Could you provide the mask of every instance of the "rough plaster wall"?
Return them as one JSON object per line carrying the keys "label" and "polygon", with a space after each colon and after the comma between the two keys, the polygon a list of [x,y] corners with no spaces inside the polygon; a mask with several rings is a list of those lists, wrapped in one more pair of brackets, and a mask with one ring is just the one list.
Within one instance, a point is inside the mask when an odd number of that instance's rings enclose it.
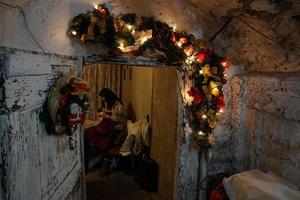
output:
{"label": "rough plaster wall", "polygon": [[245,65],[247,72],[252,72],[256,71],[265,72],[284,72],[299,71],[300,42],[299,37],[300,25],[299,27],[300,1],[283,1],[271,4],[264,0],[258,0],[248,4],[244,3],[244,8],[242,13],[234,9],[229,10],[227,17],[231,16],[235,16],[230,23],[216,39],[213,43],[213,45],[217,51],[226,56],[235,64],[241,64]]}
{"label": "rough plaster wall", "polygon": [[[273,123],[281,121],[272,114],[283,112],[287,115],[296,116],[299,99],[295,98],[297,89],[297,81],[287,80],[291,72],[299,72],[300,60],[300,25],[299,21],[300,7],[300,1],[280,1],[272,3],[264,0],[256,0],[254,1],[236,1],[236,5],[229,1],[223,1],[222,12],[217,12],[220,7],[212,8],[216,2],[207,3],[204,7],[209,7],[212,18],[207,17],[208,21],[201,22],[206,37],[212,36],[211,31],[215,32],[217,27],[221,27],[229,17],[234,17],[229,24],[216,38],[211,45],[219,54],[228,57],[234,66],[229,69],[228,83],[225,87],[225,94],[227,107],[218,127],[214,132],[216,138],[213,148],[213,157],[209,164],[209,174],[215,174],[221,172],[227,172],[232,173],[253,168],[257,168],[265,170],[273,170],[299,187],[299,175],[293,176],[292,174],[299,169],[298,150],[299,145],[297,140],[292,139],[296,144],[292,151],[288,144],[289,132],[298,126],[294,119],[290,117],[283,117],[279,126]],[[257,99],[266,92],[275,97],[271,99],[265,98],[258,111],[249,109],[247,103]],[[273,90],[269,91],[271,87],[268,82],[271,78],[274,86],[278,86],[277,91]],[[238,74],[246,74],[239,77],[237,82],[234,76]],[[280,144],[277,149],[272,137]],[[247,74],[251,74],[251,81],[247,81]],[[282,162],[289,163],[288,166],[283,167]],[[299,73],[292,76],[298,79]],[[239,93],[239,99],[234,97]],[[264,159],[271,156],[273,159]],[[284,94],[277,92],[283,90]],[[267,101],[277,102],[271,104]],[[266,80],[269,87],[265,86]],[[292,105],[288,109],[286,105]],[[257,101],[252,104],[258,105]],[[279,85],[284,85],[280,89]],[[292,135],[296,135],[294,130]],[[228,147],[232,147],[231,151]]]}
{"label": "rough plaster wall", "polygon": [[152,127],[151,150],[151,156],[159,165],[159,189],[158,196],[162,199],[173,199],[174,185],[175,159],[176,147],[177,114],[177,86],[176,82],[177,82],[176,69],[170,69],[154,68],[153,71],[153,118]]}
{"label": "rough plaster wall", "polygon": [[[243,2],[244,12],[240,13],[233,9],[228,10],[227,16],[237,15],[217,38],[213,43],[214,48],[221,54],[225,55],[235,64],[243,66],[245,75],[232,78],[230,91],[226,96],[228,102],[225,116],[225,120],[232,120],[226,126],[229,131],[222,142],[227,142],[228,146],[232,147],[225,156],[231,164],[230,173],[256,168],[263,170],[271,170],[299,187],[299,141],[295,138],[299,133],[296,127],[299,127],[298,120],[299,88],[300,45],[299,36],[300,27],[299,18],[299,1],[283,1],[271,4],[266,1],[254,1],[249,3]],[[218,154],[221,149],[217,149],[214,155]],[[222,161],[217,163],[222,166]]]}
{"label": "rough plaster wall", "polygon": [[254,168],[266,171],[272,171],[287,180],[291,183],[300,188],[299,182],[300,178],[299,169],[300,171],[300,141],[299,137],[300,131],[300,117],[299,113],[300,91],[299,85],[300,81],[299,73],[293,74],[256,74],[245,76],[238,76],[233,79],[231,86],[233,90],[233,111],[232,116],[233,122],[232,137],[233,141],[232,150],[235,167],[236,171],[240,171]]}

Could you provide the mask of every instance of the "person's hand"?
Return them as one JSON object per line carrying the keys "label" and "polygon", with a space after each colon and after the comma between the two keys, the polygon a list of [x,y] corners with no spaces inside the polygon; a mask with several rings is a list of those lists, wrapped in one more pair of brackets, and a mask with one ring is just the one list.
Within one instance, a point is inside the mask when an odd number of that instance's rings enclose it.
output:
{"label": "person's hand", "polygon": [[98,116],[101,118],[109,118],[109,115],[104,112],[100,112],[99,114],[98,112]]}

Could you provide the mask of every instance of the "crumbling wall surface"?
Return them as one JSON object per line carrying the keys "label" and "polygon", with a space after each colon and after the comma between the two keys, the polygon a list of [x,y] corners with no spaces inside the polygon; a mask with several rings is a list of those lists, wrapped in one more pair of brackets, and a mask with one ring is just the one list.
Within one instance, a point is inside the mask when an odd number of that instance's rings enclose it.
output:
{"label": "crumbling wall surface", "polygon": [[[299,168],[299,140],[297,141],[296,136],[299,132],[298,110],[299,98],[300,42],[299,38],[300,24],[299,18],[300,10],[300,1],[275,1],[257,0],[255,1],[240,1],[239,7],[224,8],[226,12],[218,14],[212,9],[216,20],[216,24],[220,27],[226,22],[230,21],[211,43],[214,50],[227,57],[234,66],[228,72],[228,85],[224,87],[227,106],[218,128],[214,132],[216,139],[213,149],[213,157],[209,169],[210,174],[226,171],[230,173],[256,168],[263,170],[271,170],[299,187],[300,174],[296,175]],[[212,38],[209,30],[219,30],[204,22],[203,27],[207,32],[208,38]]]}
{"label": "crumbling wall surface", "polygon": [[232,123],[232,153],[234,162],[234,166],[237,171],[241,171],[254,168],[274,172],[294,185],[300,187],[299,181],[300,177],[299,171],[300,169],[300,140],[299,136],[300,132],[300,117],[299,113],[300,109],[299,105],[300,101],[300,78],[299,73],[292,74],[253,74],[245,76],[238,76],[234,78],[231,85],[233,90],[233,102]]}

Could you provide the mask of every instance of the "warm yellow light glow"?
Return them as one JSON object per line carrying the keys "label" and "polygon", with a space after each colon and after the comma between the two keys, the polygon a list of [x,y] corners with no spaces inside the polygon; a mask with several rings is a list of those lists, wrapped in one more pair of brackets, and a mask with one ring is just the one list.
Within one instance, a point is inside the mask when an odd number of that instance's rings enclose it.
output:
{"label": "warm yellow light glow", "polygon": [[183,43],[179,41],[175,43],[178,47],[182,47]]}
{"label": "warm yellow light glow", "polygon": [[210,70],[210,66],[211,65],[207,64],[202,68],[203,72],[203,75],[209,77],[207,76],[211,76],[212,75]]}
{"label": "warm yellow light glow", "polygon": [[200,117],[202,117],[202,119],[207,119],[207,115],[204,114]]}
{"label": "warm yellow light glow", "polygon": [[98,9],[99,7],[96,3],[94,6],[95,9]]}
{"label": "warm yellow light glow", "polygon": [[71,33],[73,34],[71,35],[75,35],[73,36],[77,35],[77,32],[73,30]]}
{"label": "warm yellow light glow", "polygon": [[219,89],[218,88],[219,84],[213,81],[211,81],[209,85],[210,87],[210,93],[215,96],[219,96]]}
{"label": "warm yellow light glow", "polygon": [[222,61],[221,64],[224,68],[227,68],[229,65],[228,61]]}
{"label": "warm yellow light glow", "polygon": [[145,37],[144,36],[141,40],[141,44],[145,43],[149,38]]}
{"label": "warm yellow light glow", "polygon": [[189,93],[190,87],[184,87],[181,91],[184,101],[185,104],[187,105],[191,105],[194,99],[192,95],[191,97],[188,93]]}
{"label": "warm yellow light glow", "polygon": [[209,135],[208,138],[208,143],[211,144],[212,144],[214,140],[214,136],[213,135]]}
{"label": "warm yellow light glow", "polygon": [[227,73],[224,73],[224,77],[227,77]]}
{"label": "warm yellow light glow", "polygon": [[172,28],[173,32],[176,32],[176,26],[175,24]]}
{"label": "warm yellow light glow", "polygon": [[218,88],[214,88],[211,90],[211,94],[215,96],[219,96],[219,89]]}
{"label": "warm yellow light glow", "polygon": [[129,24],[127,24],[126,26],[130,32],[131,29],[132,31],[133,26]]}
{"label": "warm yellow light glow", "polygon": [[200,131],[198,133],[199,136],[203,136],[204,134],[204,132]]}
{"label": "warm yellow light glow", "polygon": [[199,73],[202,74],[203,74],[203,70],[200,70]]}
{"label": "warm yellow light glow", "polygon": [[122,41],[119,42],[119,47],[120,49],[124,48],[124,42]]}
{"label": "warm yellow light glow", "polygon": [[225,111],[222,109],[220,109],[219,112],[222,113]]}

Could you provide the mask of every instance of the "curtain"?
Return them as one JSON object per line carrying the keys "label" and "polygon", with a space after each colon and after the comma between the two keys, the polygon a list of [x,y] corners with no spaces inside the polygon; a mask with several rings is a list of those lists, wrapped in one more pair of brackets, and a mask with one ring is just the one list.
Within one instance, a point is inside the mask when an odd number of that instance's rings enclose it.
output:
{"label": "curtain", "polygon": [[87,115],[87,119],[92,120],[97,120],[96,115],[98,108],[100,108],[101,104],[101,100],[98,95],[100,90],[105,87],[110,89],[119,97],[120,97],[121,87],[121,65],[111,64],[102,64],[99,63],[95,64],[89,64],[84,66],[83,80],[88,84],[89,88],[89,107]]}

